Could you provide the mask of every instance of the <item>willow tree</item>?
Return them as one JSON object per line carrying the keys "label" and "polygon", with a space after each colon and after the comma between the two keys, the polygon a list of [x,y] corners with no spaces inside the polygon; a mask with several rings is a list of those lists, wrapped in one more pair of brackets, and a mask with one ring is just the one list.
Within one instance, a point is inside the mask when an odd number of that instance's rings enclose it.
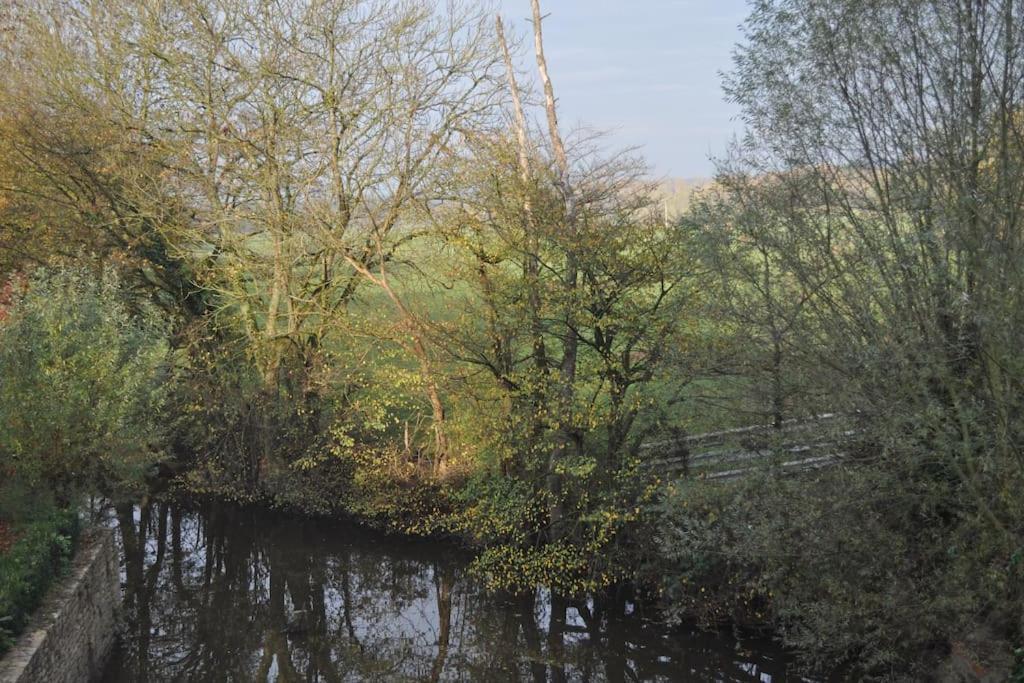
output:
{"label": "willow tree", "polygon": [[[749,22],[750,44],[740,52],[730,91],[743,107],[760,151],[747,156],[752,170],[770,173],[791,192],[790,222],[771,239],[807,290],[826,279],[832,282],[812,309],[832,332],[830,349],[856,387],[856,406],[875,416],[900,420],[908,415],[891,402],[910,401],[914,411],[933,409],[943,416],[934,426],[940,447],[983,508],[989,508],[976,457],[994,457],[1015,468],[1024,463],[1018,449],[1015,387],[1024,368],[1016,342],[1024,325],[1024,309],[1018,299],[1024,270],[1020,256],[1024,202],[1024,119],[1020,114],[1024,60],[1020,27],[1024,4],[1007,2],[930,3],[772,2],[761,5]],[[991,521],[1007,533],[1014,524],[990,508]]]}
{"label": "willow tree", "polygon": [[[812,361],[836,374],[820,384],[831,405],[858,415],[866,463],[900,478],[901,493],[884,499],[856,502],[891,521],[916,519],[920,523],[898,527],[910,549],[893,549],[917,573],[923,593],[939,586],[974,601],[969,609],[1018,620],[1021,591],[1020,558],[1024,552],[1024,514],[1017,494],[1024,473],[1021,339],[1024,335],[1024,264],[1021,247],[1024,236],[1024,117],[1020,116],[1024,86],[1024,4],[1017,0],[934,2],[767,0],[756,4],[727,89],[741,107],[750,134],[738,151],[739,171],[776,185],[788,198],[780,221],[757,240],[799,286],[800,296],[817,291],[804,310],[820,334],[804,340]],[[929,617],[953,638],[973,626],[967,608],[951,617],[930,604]],[[984,578],[977,583],[957,578],[963,570]]]}

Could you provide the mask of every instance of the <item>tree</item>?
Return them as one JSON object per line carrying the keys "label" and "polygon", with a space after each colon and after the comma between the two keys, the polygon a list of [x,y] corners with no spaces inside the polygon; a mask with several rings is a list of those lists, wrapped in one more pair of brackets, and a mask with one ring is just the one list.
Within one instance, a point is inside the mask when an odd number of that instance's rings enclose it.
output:
{"label": "tree", "polygon": [[4,271],[35,267],[54,258],[75,258],[84,251],[118,262],[131,277],[133,286],[146,289],[157,304],[185,318],[203,311],[202,297],[196,295],[188,266],[175,256],[159,226],[184,219],[185,206],[160,183],[146,182],[159,177],[158,156],[138,136],[116,126],[111,101],[85,95],[74,58],[63,49],[61,39],[74,40],[74,31],[46,30],[41,4],[25,2],[11,16],[10,40],[0,42],[0,66],[8,76],[0,87],[0,268]]}
{"label": "tree", "polygon": [[[643,478],[636,473],[640,441],[651,425],[637,419],[652,406],[651,383],[677,339],[677,321],[691,302],[692,291],[676,225],[665,225],[643,162],[627,154],[605,154],[597,136],[583,135],[564,141],[558,132],[552,88],[547,88],[546,135],[528,119],[501,22],[496,24],[507,67],[509,129],[482,130],[470,139],[456,171],[458,194],[435,214],[435,234],[443,240],[453,300],[462,315],[430,322],[430,336],[453,360],[449,386],[454,387],[455,421],[474,420],[463,432],[482,443],[475,450],[496,455],[504,482],[491,483],[476,512],[503,519],[495,528],[516,527],[483,562],[491,576],[508,577],[510,564],[517,580],[554,581],[572,589],[609,582],[618,559],[611,551],[618,526],[633,515]],[[524,495],[518,484],[525,484],[530,504],[509,511]],[[543,50],[535,34],[535,58],[543,65]],[[535,501],[545,510],[538,520]],[[508,525],[506,515],[520,520]]]}
{"label": "tree", "polygon": [[[1024,334],[1022,235],[1024,122],[1019,110],[1024,73],[1023,6],[1019,1],[901,2],[765,0],[756,3],[726,91],[741,106],[749,131],[720,178],[736,211],[746,205],[757,210],[743,219],[752,254],[786,283],[788,307],[799,305],[807,333],[800,338],[800,371],[833,410],[846,413],[856,421],[856,443],[848,444],[850,460],[865,481],[886,482],[884,495],[827,501],[811,486],[797,489],[816,505],[827,504],[852,525],[861,515],[886,520],[887,526],[864,531],[878,536],[878,556],[865,557],[864,580],[851,584],[839,579],[841,558],[819,557],[820,567],[837,566],[823,581],[849,587],[829,599],[837,614],[847,614],[895,585],[889,563],[914,568],[901,601],[916,601],[919,595],[957,595],[956,605],[934,598],[913,622],[897,619],[863,631],[854,641],[881,668],[910,655],[888,645],[900,641],[911,649],[939,636],[955,642],[981,623],[1013,642],[1021,633],[1020,597],[1024,584],[1020,561],[1024,547],[1024,510],[1015,494],[1024,478],[1020,392],[1024,363],[1017,340]],[[798,513],[772,516],[771,543],[833,534],[820,522]],[[743,305],[748,315],[767,313],[764,303]],[[812,610],[799,618],[813,632],[817,613]],[[729,212],[708,220],[733,222]]]}
{"label": "tree", "polygon": [[826,280],[830,283],[812,308],[830,339],[824,350],[854,386],[855,398],[844,402],[887,424],[889,434],[903,429],[907,421],[918,423],[910,432],[949,456],[946,462],[1011,549],[1021,543],[1017,522],[994,509],[981,463],[990,459],[1016,471],[1023,463],[1017,443],[1015,386],[1023,369],[1014,343],[1024,324],[1017,295],[1024,272],[1019,253],[1024,176],[1020,175],[1022,130],[1019,106],[1021,4],[1010,1],[896,4],[769,2],[759,5],[749,23],[750,46],[740,51],[729,91],[743,107],[760,151],[751,157],[751,168],[770,173],[793,194],[790,222],[773,238],[776,249],[807,292]]}
{"label": "tree", "polygon": [[752,178],[741,173],[733,175],[723,169],[715,184],[698,195],[683,221],[690,235],[692,249],[699,254],[711,293],[705,300],[710,318],[721,324],[728,353],[719,352],[718,363],[722,371],[740,376],[745,382],[739,390],[755,401],[751,409],[758,424],[768,423],[780,432],[787,418],[831,412],[831,406],[822,403],[817,388],[826,383],[826,373],[820,371],[813,382],[804,377],[807,359],[802,357],[805,349],[819,334],[811,325],[805,310],[829,282],[800,282],[789,269],[776,238],[785,233],[790,215],[789,188],[768,178]]}
{"label": "tree", "polygon": [[0,411],[5,417],[0,429],[0,469],[12,468],[16,475],[14,483],[35,492],[53,492],[64,505],[82,491],[109,490],[125,483],[140,485],[144,468],[163,450],[161,412],[167,397],[170,372],[165,320],[151,304],[134,302],[111,269],[105,268],[99,276],[85,268],[40,269],[25,283],[24,292],[17,295],[0,327]]}
{"label": "tree", "polygon": [[[253,486],[268,469],[277,469],[281,433],[297,412],[317,414],[327,356],[343,342],[348,307],[370,272],[380,272],[399,247],[416,237],[413,214],[429,204],[444,185],[443,161],[466,133],[491,116],[497,59],[483,14],[471,4],[318,0],[284,2],[52,3],[41,0],[28,7],[18,45],[11,115],[23,117],[12,189],[20,198],[39,195],[21,177],[46,188],[43,198],[65,194],[71,212],[89,212],[98,196],[104,212],[93,235],[97,238],[157,244],[166,260],[186,264],[185,279],[208,303],[204,321],[242,352],[258,377],[253,434],[261,452],[250,468]],[[42,107],[57,122],[84,120],[98,133],[85,136],[91,153],[82,156],[73,145],[50,143],[14,105],[32,110],[30,90],[42,92]],[[55,125],[47,130],[76,131],[76,125]],[[20,167],[39,168],[25,177]]]}

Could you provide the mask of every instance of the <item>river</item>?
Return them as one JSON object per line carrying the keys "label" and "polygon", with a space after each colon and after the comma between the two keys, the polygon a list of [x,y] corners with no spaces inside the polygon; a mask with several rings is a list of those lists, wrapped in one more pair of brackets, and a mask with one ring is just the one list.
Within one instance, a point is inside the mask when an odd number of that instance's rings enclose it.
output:
{"label": "river", "polygon": [[766,683],[805,680],[791,673],[787,658],[771,643],[666,626],[649,610],[624,597],[599,602],[566,600],[543,589],[518,597],[489,593],[468,573],[469,555],[447,543],[384,536],[343,521],[316,520],[216,504],[155,503],[146,507],[120,507],[116,520],[123,547],[126,630],[102,680],[114,682],[183,681],[484,681],[760,681]]}

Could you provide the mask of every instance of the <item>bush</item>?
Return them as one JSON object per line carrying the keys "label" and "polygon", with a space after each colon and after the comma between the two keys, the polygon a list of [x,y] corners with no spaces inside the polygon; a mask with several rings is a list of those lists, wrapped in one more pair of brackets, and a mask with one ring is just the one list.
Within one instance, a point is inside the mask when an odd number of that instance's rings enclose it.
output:
{"label": "bush", "polygon": [[160,448],[162,436],[160,411],[164,401],[169,346],[166,340],[166,323],[154,307],[132,299],[113,270],[93,271],[83,267],[39,268],[14,300],[0,329],[0,412],[5,418],[0,424],[0,469],[12,471],[26,486],[53,489],[65,503],[76,490],[108,482],[140,479],[152,455]]}
{"label": "bush", "polygon": [[73,511],[52,512],[17,529],[18,539],[7,552],[0,555],[0,654],[8,649],[17,635],[23,630],[31,615],[38,607],[51,583],[64,572],[68,565],[79,534],[79,518]]}
{"label": "bush", "polygon": [[725,484],[694,480],[678,483],[663,500],[662,563],[656,570],[668,611],[677,618],[699,618],[709,622],[739,621],[769,625],[787,645],[799,651],[812,666],[826,669],[845,664],[858,676],[922,675],[944,657],[950,645],[976,632],[991,632],[993,642],[1014,642],[1014,623],[1021,615],[1005,559],[983,524],[949,505],[952,497],[949,486],[907,478],[865,465],[856,468],[837,468],[798,477],[781,477],[768,473]]}

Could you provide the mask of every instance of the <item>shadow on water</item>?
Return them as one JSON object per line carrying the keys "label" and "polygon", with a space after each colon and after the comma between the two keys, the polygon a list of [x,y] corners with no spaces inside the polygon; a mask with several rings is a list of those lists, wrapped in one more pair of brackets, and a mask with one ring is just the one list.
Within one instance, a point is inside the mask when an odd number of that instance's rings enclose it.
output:
{"label": "shadow on water", "polygon": [[787,670],[786,658],[770,644],[670,629],[643,617],[641,608],[625,600],[572,602],[543,590],[519,598],[485,592],[467,573],[468,557],[447,544],[405,540],[376,534],[343,522],[310,520],[214,504],[195,506],[159,503],[150,506],[118,508],[117,521],[124,550],[126,632],[103,680],[120,682],[173,681],[610,681],[801,681]]}

